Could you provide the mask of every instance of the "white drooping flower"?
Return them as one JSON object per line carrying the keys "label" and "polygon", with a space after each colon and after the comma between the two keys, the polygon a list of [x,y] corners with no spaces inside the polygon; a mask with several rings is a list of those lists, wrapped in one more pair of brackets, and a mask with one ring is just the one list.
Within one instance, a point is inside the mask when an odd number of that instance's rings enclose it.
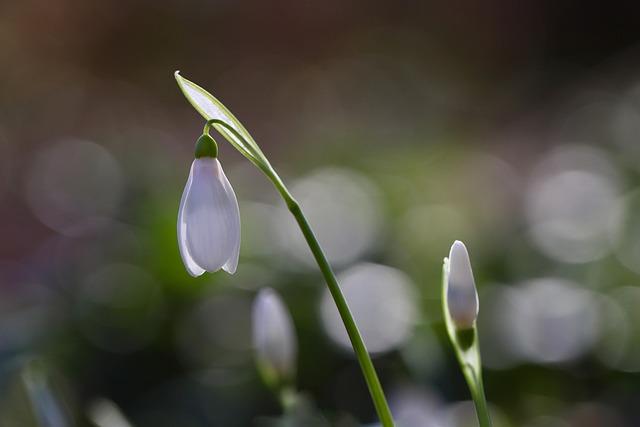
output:
{"label": "white drooping flower", "polygon": [[238,203],[234,192],[222,169],[221,164],[215,156],[217,149],[213,153],[203,154],[196,151],[196,158],[192,164],[188,180],[181,199],[178,215],[177,230],[179,247],[182,259],[187,270],[194,277],[202,275],[205,271],[213,272],[223,269],[232,275],[237,269],[240,245],[240,220]]}
{"label": "white drooping flower", "polygon": [[253,304],[253,343],[259,368],[266,381],[272,383],[278,383],[292,379],[295,375],[297,351],[297,342],[291,316],[278,294],[272,288],[267,288],[260,291]]}
{"label": "white drooping flower", "polygon": [[455,241],[451,247],[449,255],[448,264],[447,303],[450,316],[457,329],[468,329],[474,326],[479,310],[479,305],[478,296],[472,271],[468,251],[464,244],[460,241]]}

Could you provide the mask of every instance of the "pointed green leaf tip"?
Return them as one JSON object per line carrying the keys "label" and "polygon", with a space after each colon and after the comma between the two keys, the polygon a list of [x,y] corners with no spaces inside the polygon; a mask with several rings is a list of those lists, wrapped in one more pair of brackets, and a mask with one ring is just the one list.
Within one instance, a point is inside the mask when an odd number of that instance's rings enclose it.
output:
{"label": "pointed green leaf tip", "polygon": [[174,75],[179,87],[183,94],[194,108],[207,120],[218,120],[225,123],[225,126],[219,123],[213,123],[213,127],[247,158],[254,163],[265,166],[269,164],[264,155],[253,138],[236,117],[217,99],[207,91],[198,85],[181,76],[179,71],[175,71]]}

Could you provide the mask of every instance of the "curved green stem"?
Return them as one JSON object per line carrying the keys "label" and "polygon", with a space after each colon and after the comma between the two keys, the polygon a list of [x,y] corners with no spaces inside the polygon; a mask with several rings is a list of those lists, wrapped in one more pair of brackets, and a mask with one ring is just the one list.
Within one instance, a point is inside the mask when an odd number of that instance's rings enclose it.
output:
{"label": "curved green stem", "polygon": [[[251,157],[247,156],[272,182],[284,200],[289,210],[294,217],[323,275],[346,329],[364,376],[376,410],[383,427],[394,427],[394,422],[381,385],[373,364],[346,300],[340,288],[334,273],[319,243],[300,206],[291,194],[279,176],[266,160],[255,161],[251,158],[259,157],[254,153],[249,153]],[[204,130],[206,134],[212,124],[218,124],[224,127],[240,140],[245,140],[233,127],[218,119],[212,119],[206,123]]]}
{"label": "curved green stem", "polygon": [[384,427],[391,427],[395,425],[379,380],[374,367],[363,340],[351,313],[346,300],[338,284],[334,274],[317,240],[300,207],[292,198],[287,203],[289,209],[295,218],[309,246],[324,277],[347,331],[357,357],[379,417]]}

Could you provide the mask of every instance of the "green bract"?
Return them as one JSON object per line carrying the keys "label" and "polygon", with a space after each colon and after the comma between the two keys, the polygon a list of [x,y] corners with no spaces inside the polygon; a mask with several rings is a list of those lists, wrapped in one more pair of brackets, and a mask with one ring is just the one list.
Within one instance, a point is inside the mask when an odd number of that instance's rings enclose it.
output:
{"label": "green bract", "polygon": [[253,138],[236,117],[217,99],[207,91],[198,85],[181,76],[177,70],[174,75],[183,94],[192,105],[206,120],[211,121],[212,126],[233,145],[240,152],[257,166],[262,169],[272,170],[268,161]]}

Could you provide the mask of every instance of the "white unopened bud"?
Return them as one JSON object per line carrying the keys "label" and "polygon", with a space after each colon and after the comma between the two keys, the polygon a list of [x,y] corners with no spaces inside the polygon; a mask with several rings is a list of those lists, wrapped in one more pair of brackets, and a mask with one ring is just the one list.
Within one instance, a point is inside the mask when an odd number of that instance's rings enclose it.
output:
{"label": "white unopened bud", "polygon": [[472,271],[468,252],[464,244],[460,241],[455,241],[450,250],[448,264],[447,291],[447,306],[452,320],[457,329],[467,329],[472,328],[476,320],[478,314],[479,306],[478,296]]}
{"label": "white unopened bud", "polygon": [[266,382],[273,385],[291,380],[295,375],[297,351],[297,342],[290,314],[278,294],[272,288],[267,288],[260,291],[253,305],[253,340],[258,366]]}

